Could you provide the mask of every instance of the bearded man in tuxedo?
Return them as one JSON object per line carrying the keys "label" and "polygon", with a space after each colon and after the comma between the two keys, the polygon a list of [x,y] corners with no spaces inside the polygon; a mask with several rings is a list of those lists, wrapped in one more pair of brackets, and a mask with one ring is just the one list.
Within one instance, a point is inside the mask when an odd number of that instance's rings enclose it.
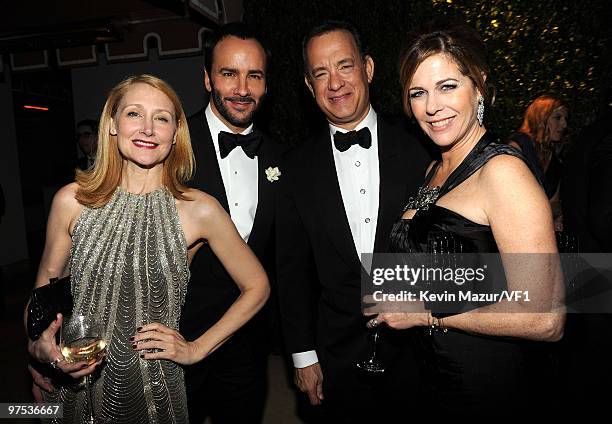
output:
{"label": "bearded man in tuxedo", "polygon": [[[280,151],[277,143],[254,127],[253,120],[265,96],[267,85],[266,73],[269,56],[263,44],[249,28],[239,22],[223,26],[208,41],[206,46],[204,84],[210,95],[209,104],[189,119],[188,123],[197,166],[192,186],[214,196],[230,215],[238,231],[270,274],[274,269],[273,236],[275,211],[275,195],[278,184]],[[266,368],[268,348],[269,306],[264,309],[208,358],[195,365],[186,367],[185,373],[190,421],[199,424],[209,415],[213,423],[261,423],[266,391]],[[192,261],[189,288],[181,317],[180,330],[187,340],[195,339],[215,323],[240,294],[231,278],[208,246],[204,245]]]}

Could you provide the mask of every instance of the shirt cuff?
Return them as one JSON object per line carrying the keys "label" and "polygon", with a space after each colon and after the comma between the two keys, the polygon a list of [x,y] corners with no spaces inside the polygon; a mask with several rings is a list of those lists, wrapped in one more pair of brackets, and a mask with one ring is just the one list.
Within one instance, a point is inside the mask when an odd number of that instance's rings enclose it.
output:
{"label": "shirt cuff", "polygon": [[300,352],[292,354],[292,358],[295,368],[304,368],[319,362],[318,357],[315,350],[309,350],[311,351]]}

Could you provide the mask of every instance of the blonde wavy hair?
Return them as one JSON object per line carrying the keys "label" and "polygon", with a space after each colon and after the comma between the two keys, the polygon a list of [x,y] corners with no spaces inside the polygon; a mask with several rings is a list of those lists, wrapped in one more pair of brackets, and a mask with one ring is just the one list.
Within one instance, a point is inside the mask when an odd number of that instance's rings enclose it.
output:
{"label": "blonde wavy hair", "polygon": [[163,164],[162,183],[172,194],[176,199],[189,200],[184,194],[187,188],[186,184],[191,178],[195,169],[195,162],[185,115],[180,99],[174,90],[169,84],[157,77],[147,74],[142,74],[129,77],[117,84],[110,92],[101,115],[98,136],[98,146],[95,164],[92,169],[84,171],[76,170],[76,181],[79,186],[75,197],[83,205],[95,208],[104,206],[110,199],[121,182],[123,159],[118,147],[116,134],[111,134],[111,120],[116,117],[120,103],[127,92],[133,84],[146,84],[163,92],[171,101],[175,110],[175,122],[176,126],[175,143]]}

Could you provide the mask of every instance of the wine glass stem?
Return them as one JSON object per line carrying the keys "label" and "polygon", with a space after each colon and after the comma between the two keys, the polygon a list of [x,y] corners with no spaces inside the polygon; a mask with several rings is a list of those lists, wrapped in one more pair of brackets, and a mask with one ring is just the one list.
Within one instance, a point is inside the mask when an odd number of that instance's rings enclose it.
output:
{"label": "wine glass stem", "polygon": [[377,344],[379,337],[379,330],[377,327],[374,331],[372,338],[371,349],[372,349],[371,354],[372,359],[375,359],[377,354]]}

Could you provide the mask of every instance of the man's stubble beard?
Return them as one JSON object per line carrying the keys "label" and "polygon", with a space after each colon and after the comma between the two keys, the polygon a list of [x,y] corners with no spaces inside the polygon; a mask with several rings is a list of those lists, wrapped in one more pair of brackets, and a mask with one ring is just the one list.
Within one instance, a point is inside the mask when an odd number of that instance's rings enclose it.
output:
{"label": "man's stubble beard", "polygon": [[242,119],[233,116],[225,105],[223,99],[211,80],[211,98],[217,110],[222,117],[233,126],[241,128],[246,128],[252,124],[255,114],[259,108],[265,96],[265,94],[260,97],[259,102],[255,102],[252,97],[246,97],[243,99],[249,99],[255,104],[255,108],[247,116]]}

